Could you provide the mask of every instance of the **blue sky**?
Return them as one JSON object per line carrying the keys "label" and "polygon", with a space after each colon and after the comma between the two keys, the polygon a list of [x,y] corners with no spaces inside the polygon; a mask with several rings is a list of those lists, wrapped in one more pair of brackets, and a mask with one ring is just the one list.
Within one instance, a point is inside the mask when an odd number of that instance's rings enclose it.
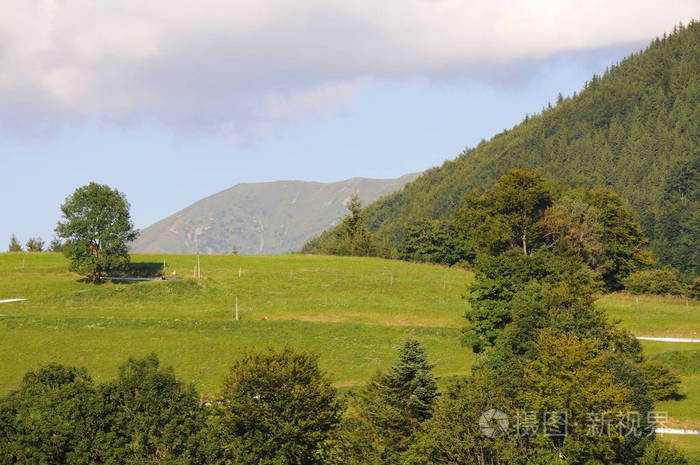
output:
{"label": "blue sky", "polygon": [[[334,181],[356,176],[392,177],[433,167],[541,109],[560,92],[567,95],[581,88],[585,81],[672,27],[700,15],[694,2],[635,2],[605,11],[605,2],[597,2],[602,9],[579,12],[580,2],[523,2],[524,11],[509,11],[510,2],[473,3],[470,10],[451,0],[387,2],[383,12],[357,6],[332,9],[327,2],[239,2],[237,14],[223,15],[232,2],[200,1],[196,10],[174,11],[158,0],[146,8],[135,2],[36,2],[33,10],[13,0],[16,16],[0,23],[0,153],[2,180],[0,184],[0,241],[7,241],[13,232],[24,242],[31,235],[51,239],[61,203],[76,187],[91,181],[109,184],[127,194],[136,226],[142,228],[197,200],[238,183],[290,179]],[[632,5],[640,15],[618,27]],[[177,13],[189,20],[178,22]]]}

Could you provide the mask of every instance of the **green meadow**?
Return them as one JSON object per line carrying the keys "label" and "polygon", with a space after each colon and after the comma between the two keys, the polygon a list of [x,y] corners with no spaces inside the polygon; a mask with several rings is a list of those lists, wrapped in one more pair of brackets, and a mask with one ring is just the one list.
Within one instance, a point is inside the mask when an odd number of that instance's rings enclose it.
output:
{"label": "green meadow", "polygon": [[[459,342],[467,304],[464,297],[473,274],[461,269],[372,258],[289,255],[265,256],[200,256],[201,279],[193,279],[196,257],[185,255],[133,255],[134,265],[150,269],[161,269],[165,276],[183,278],[179,280],[138,282],[109,281],[101,285],[84,284],[78,275],[68,272],[68,262],[58,253],[0,253],[0,299],[24,298],[28,301],[0,304],[0,394],[15,388],[27,370],[50,361],[87,367],[97,381],[112,378],[126,358],[156,352],[164,363],[173,366],[180,377],[194,383],[205,398],[217,393],[229,365],[245,351],[284,344],[318,353],[321,364],[341,389],[364,384],[377,369],[386,368],[394,359],[396,346],[405,338],[412,335],[424,343],[443,383],[468,372],[474,356]],[[641,336],[687,337],[700,336],[700,303],[680,298],[615,294],[602,296],[597,303],[624,327]],[[700,344],[643,341],[647,356],[667,362],[683,377],[683,400],[660,403],[656,408],[669,412],[669,426],[700,428]],[[700,437],[666,437],[686,450],[700,454]],[[239,321],[235,320],[236,299],[239,307]]]}
{"label": "green meadow", "polygon": [[[201,256],[201,279],[192,279],[196,258],[191,256],[135,255],[134,264],[164,265],[164,275],[185,278],[177,281],[109,282],[98,286],[81,282],[76,274],[67,272],[67,262],[60,254],[0,253],[0,299],[24,297],[28,301],[0,304],[0,393],[13,388],[28,369],[49,361],[86,366],[98,381],[115,376],[118,365],[129,357],[155,352],[184,379],[194,382],[205,397],[218,391],[228,366],[245,350],[284,344],[319,353],[321,365],[341,388],[364,383],[376,370],[392,363],[396,346],[409,335],[424,341],[436,366],[436,373],[445,379],[467,373],[473,357],[459,342],[463,314],[467,304],[462,297],[471,275],[463,270],[369,258],[346,258],[284,255],[278,256]],[[239,321],[235,321],[236,298],[239,305]]]}

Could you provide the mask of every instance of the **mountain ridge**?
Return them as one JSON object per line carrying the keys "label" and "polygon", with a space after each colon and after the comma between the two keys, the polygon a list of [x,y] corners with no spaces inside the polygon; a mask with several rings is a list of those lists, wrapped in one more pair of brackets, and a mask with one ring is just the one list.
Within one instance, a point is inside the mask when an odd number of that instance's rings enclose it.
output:
{"label": "mountain ridge", "polygon": [[284,180],[254,183],[244,182],[205,197],[143,229],[139,237],[131,246],[132,253],[230,253],[235,248],[239,253],[252,254],[264,254],[286,253],[297,250],[308,240],[338,223],[345,214],[345,204],[353,193],[357,192],[363,202],[368,203],[401,188],[408,182],[416,178],[419,173],[411,173],[398,178],[382,179],[355,177],[335,182]]}

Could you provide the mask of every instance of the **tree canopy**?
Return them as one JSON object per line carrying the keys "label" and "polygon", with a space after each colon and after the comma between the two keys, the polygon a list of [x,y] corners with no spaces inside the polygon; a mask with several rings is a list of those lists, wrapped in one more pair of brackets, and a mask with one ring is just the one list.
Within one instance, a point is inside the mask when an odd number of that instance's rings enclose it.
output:
{"label": "tree canopy", "polygon": [[125,268],[130,263],[127,244],[135,239],[138,233],[134,228],[130,218],[129,205],[123,193],[104,185],[91,183],[77,189],[69,196],[61,207],[63,217],[55,229],[57,236],[65,240],[64,253],[71,261],[70,269],[86,276],[95,283],[100,282],[104,273]]}

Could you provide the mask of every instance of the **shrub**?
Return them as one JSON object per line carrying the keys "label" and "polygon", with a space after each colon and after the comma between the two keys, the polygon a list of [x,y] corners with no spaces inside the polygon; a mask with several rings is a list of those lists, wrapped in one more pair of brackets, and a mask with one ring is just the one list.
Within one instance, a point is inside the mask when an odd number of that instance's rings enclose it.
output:
{"label": "shrub", "polygon": [[629,292],[636,294],[679,295],[683,295],[685,290],[678,271],[674,269],[652,269],[640,271],[631,274],[623,280],[624,288]]}

